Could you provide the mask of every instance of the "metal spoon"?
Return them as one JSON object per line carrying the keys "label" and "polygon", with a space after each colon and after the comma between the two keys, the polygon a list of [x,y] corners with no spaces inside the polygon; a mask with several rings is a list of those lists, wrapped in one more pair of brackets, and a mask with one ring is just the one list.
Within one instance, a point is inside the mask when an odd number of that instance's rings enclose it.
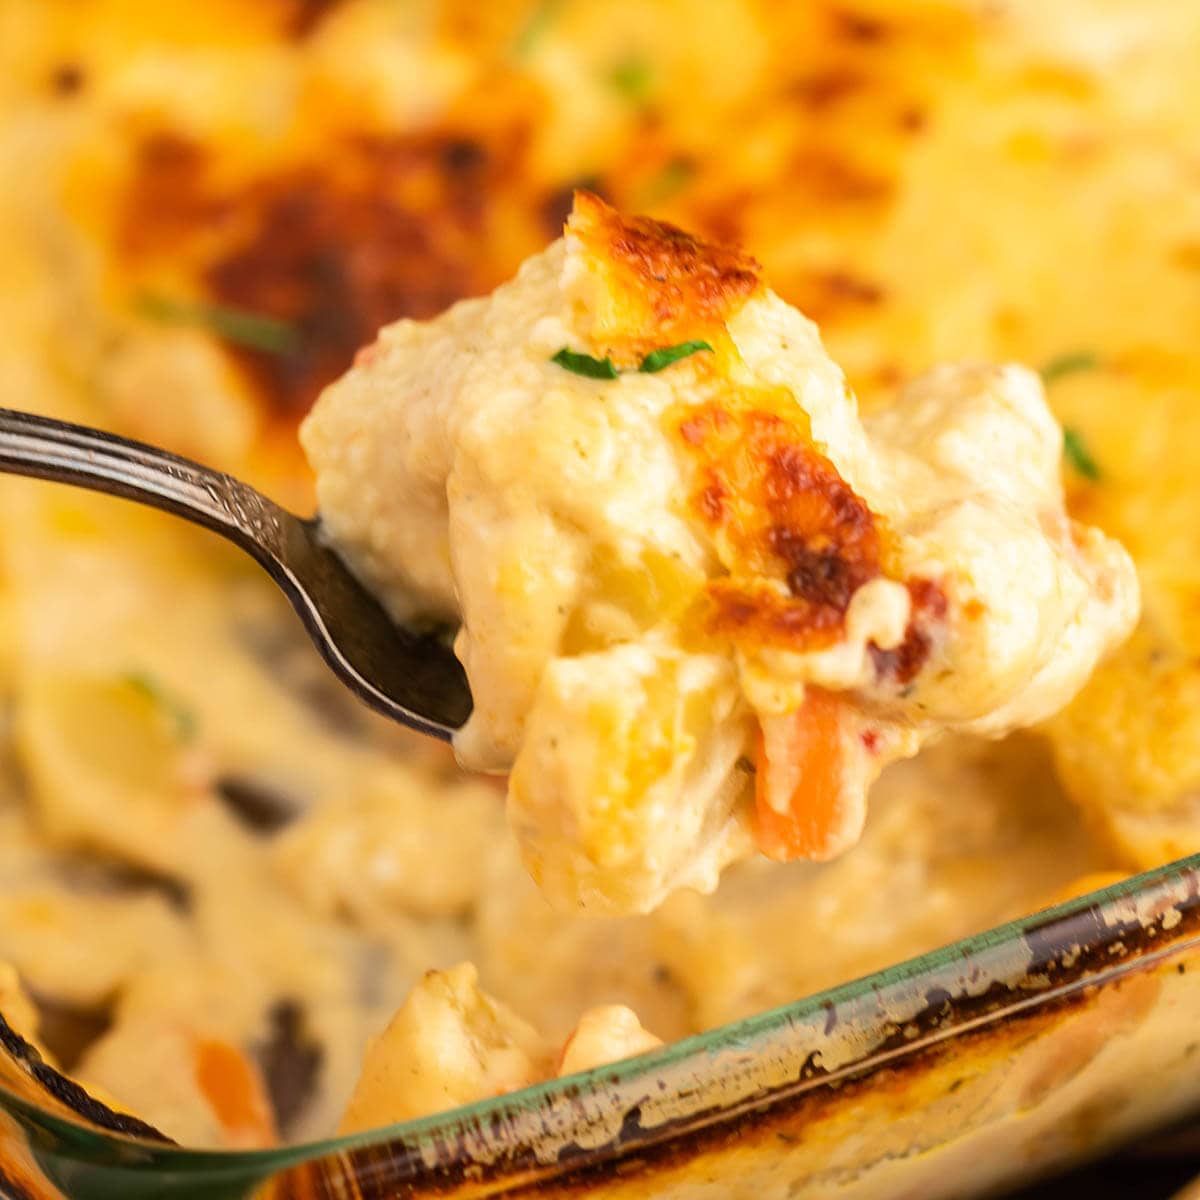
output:
{"label": "metal spoon", "polygon": [[462,667],[441,641],[398,627],[323,540],[319,520],[295,517],[243,482],[165,451],[93,429],[17,411],[0,408],[0,471],[85,487],[156,507],[219,533],[253,557],[267,571],[288,598],[326,662],[346,685],[378,711],[419,731],[447,740],[471,712],[471,697]]}

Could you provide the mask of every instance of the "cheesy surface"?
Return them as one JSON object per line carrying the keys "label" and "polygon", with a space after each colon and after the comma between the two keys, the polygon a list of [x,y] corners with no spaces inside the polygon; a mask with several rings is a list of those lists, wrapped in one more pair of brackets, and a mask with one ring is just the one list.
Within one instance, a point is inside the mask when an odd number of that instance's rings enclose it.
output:
{"label": "cheesy surface", "polygon": [[[1196,461],[1200,449],[1200,196],[1194,186],[1200,9],[1170,0],[919,0],[504,2],[357,0],[0,0],[0,371],[7,402],[140,436],[250,479],[301,511],[313,502],[295,434],[298,418],[384,324],[492,291],[559,234],[576,188],[756,254],[777,295],[814,320],[868,416],[884,410],[931,362],[1026,362],[1043,369],[1048,403],[1079,451],[1065,462],[1067,511],[1130,548],[1144,599],[1140,625],[1060,718],[996,745],[954,736],[883,772],[860,845],[829,865],[740,863],[711,897],[684,890],[646,918],[581,918],[550,911],[504,833],[501,790],[345,703],[264,581],[206,536],[128,507],[42,485],[0,480],[0,950],[32,998],[43,1044],[89,1086],[190,1144],[237,1145],[325,1134],[341,1120],[365,1053],[427,969],[476,962],[480,985],[560,1049],[586,1009],[623,1003],[664,1040],[784,1003],[1037,907],[1082,877],[1125,871],[1200,849]],[[235,1079],[242,1120],[231,1123],[213,1077]],[[20,1027],[32,1017],[6,986],[3,1012]]]}
{"label": "cheesy surface", "polygon": [[[592,195],[578,193],[564,239],[525,263],[512,283],[428,322],[388,325],[347,377],[326,391],[300,431],[317,476],[318,507],[327,534],[398,617],[462,621],[456,644],[476,705],[454,744],[466,767],[510,771],[508,815],[534,879],[559,908],[647,912],[680,887],[714,890],[721,867],[746,853],[750,824],[759,848],[772,857],[834,858],[860,838],[869,786],[884,765],[951,729],[999,736],[1052,715],[1075,695],[1103,653],[1126,637],[1137,615],[1137,582],[1128,556],[1096,530],[1068,523],[1060,483],[1061,437],[1033,373],[1020,368],[942,367],[913,382],[885,412],[860,423],[854,398],[810,322],[767,289],[753,260],[658,222],[623,218]],[[759,809],[751,820],[756,735]]]}

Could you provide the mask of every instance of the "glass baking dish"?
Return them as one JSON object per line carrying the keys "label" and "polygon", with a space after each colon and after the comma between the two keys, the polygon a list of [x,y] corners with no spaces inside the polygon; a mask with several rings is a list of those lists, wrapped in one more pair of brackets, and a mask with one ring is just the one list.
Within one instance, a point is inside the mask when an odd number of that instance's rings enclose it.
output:
{"label": "glass baking dish", "polygon": [[728,1198],[961,1198],[983,1195],[1090,1156],[1200,1109],[1200,856],[1195,856],[841,986],[620,1063],[435,1116],[348,1137],[268,1151],[221,1153],[179,1149],[136,1120],[108,1109],[52,1070],[0,1020],[0,1194],[21,1198],[270,1197],[274,1200],[382,1200],[386,1197],[565,1196]]}

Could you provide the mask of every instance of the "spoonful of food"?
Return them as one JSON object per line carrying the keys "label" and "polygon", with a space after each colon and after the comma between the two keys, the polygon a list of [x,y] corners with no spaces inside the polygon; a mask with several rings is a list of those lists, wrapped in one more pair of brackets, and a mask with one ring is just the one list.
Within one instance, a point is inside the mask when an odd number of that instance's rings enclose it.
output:
{"label": "spoonful of food", "polygon": [[83,487],[155,507],[219,533],[255,559],[284,592],[325,661],[348,687],[376,710],[416,730],[448,741],[470,714],[472,702],[464,671],[448,646],[439,639],[399,627],[323,540],[320,522],[289,513],[244,482],[171,453],[95,429],[8,409],[0,409],[0,471]]}

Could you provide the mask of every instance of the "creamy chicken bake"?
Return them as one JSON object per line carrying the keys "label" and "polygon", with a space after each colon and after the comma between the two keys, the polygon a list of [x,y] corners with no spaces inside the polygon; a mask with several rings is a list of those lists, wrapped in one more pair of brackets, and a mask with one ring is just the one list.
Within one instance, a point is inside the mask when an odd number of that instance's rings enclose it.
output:
{"label": "creamy chicken bake", "polygon": [[1062,440],[1034,372],[1017,367],[945,366],[913,381],[883,413],[860,423],[854,398],[810,322],[767,289],[752,258],[651,220],[622,217],[594,196],[579,193],[563,240],[524,264],[515,281],[432,322],[389,325],[346,378],[326,392],[302,428],[325,529],[398,617],[461,621],[455,649],[466,668],[476,707],[454,743],[467,767],[509,771],[509,817],[534,880],[559,907],[611,912],[649,911],[682,885],[712,891],[720,869],[755,845],[771,858],[828,859],[854,845],[864,825],[867,787],[889,761],[912,754],[927,738],[953,730],[998,736],[1052,715],[1076,693],[1104,651],[1125,638],[1137,614],[1136,576],[1126,554],[1101,532],[1068,522],[1060,488]]}
{"label": "creamy chicken bake", "polygon": [[[560,235],[576,189],[754,254],[779,301],[748,295],[733,322],[794,306],[818,324],[829,359],[803,334],[828,415],[846,411],[833,360],[859,398],[874,462],[891,457],[888,406],[953,387],[1031,449],[1015,510],[1056,509],[1057,448],[1034,379],[1020,371],[917,380],[933,363],[1022,363],[1038,368],[1049,409],[1066,432],[1062,469],[1067,514],[1127,546],[1137,567],[1143,616],[1062,714],[999,742],[954,732],[880,774],[859,844],[831,862],[734,863],[711,896],[683,887],[643,917],[556,913],[528,877],[505,823],[503,787],[362,712],[330,683],[266,583],[205,535],[117,503],[14,480],[0,480],[0,957],[16,970],[0,981],[0,1012],[94,1091],[192,1145],[250,1146],[372,1124],[671,1040],[841,982],[1123,873],[1200,849],[1195,463],[1200,444],[1195,86],[1200,10],[1166,0],[770,4],[764,0],[505,2],[0,0],[0,373],[7,403],[118,429],[247,477],[299,510],[312,504],[312,482],[297,449],[296,424],[381,327],[493,292]],[[725,370],[719,338],[679,333],[612,357],[620,378],[587,380],[548,360],[562,348],[602,360],[610,349],[572,325],[528,368],[566,394],[674,399],[676,387]],[[667,531],[640,508],[626,519],[650,547],[687,545],[685,585],[705,587],[747,549],[690,512]],[[1078,560],[1052,526],[1029,534],[1030,574],[1083,579],[1105,542],[1087,540]],[[869,509],[905,527],[892,498],[846,437],[829,438],[829,461]],[[593,596],[570,636],[615,641],[645,619]],[[968,724],[1024,689],[1028,665],[973,700],[951,697],[937,724]],[[389,1064],[419,1044],[446,1054],[411,1090],[392,1085]],[[662,440],[690,498],[706,446]],[[1086,657],[1047,622],[1032,659],[1069,665]],[[755,648],[744,642],[728,691],[750,710]],[[690,339],[714,346],[641,374],[644,355]],[[1125,592],[1116,587],[1093,632],[1116,639]],[[888,718],[909,703],[870,678],[864,690]],[[351,381],[398,362],[391,332]],[[921,570],[880,557],[880,579],[905,584]],[[448,609],[442,559],[421,586]],[[991,458],[970,475],[1000,479]]]}

